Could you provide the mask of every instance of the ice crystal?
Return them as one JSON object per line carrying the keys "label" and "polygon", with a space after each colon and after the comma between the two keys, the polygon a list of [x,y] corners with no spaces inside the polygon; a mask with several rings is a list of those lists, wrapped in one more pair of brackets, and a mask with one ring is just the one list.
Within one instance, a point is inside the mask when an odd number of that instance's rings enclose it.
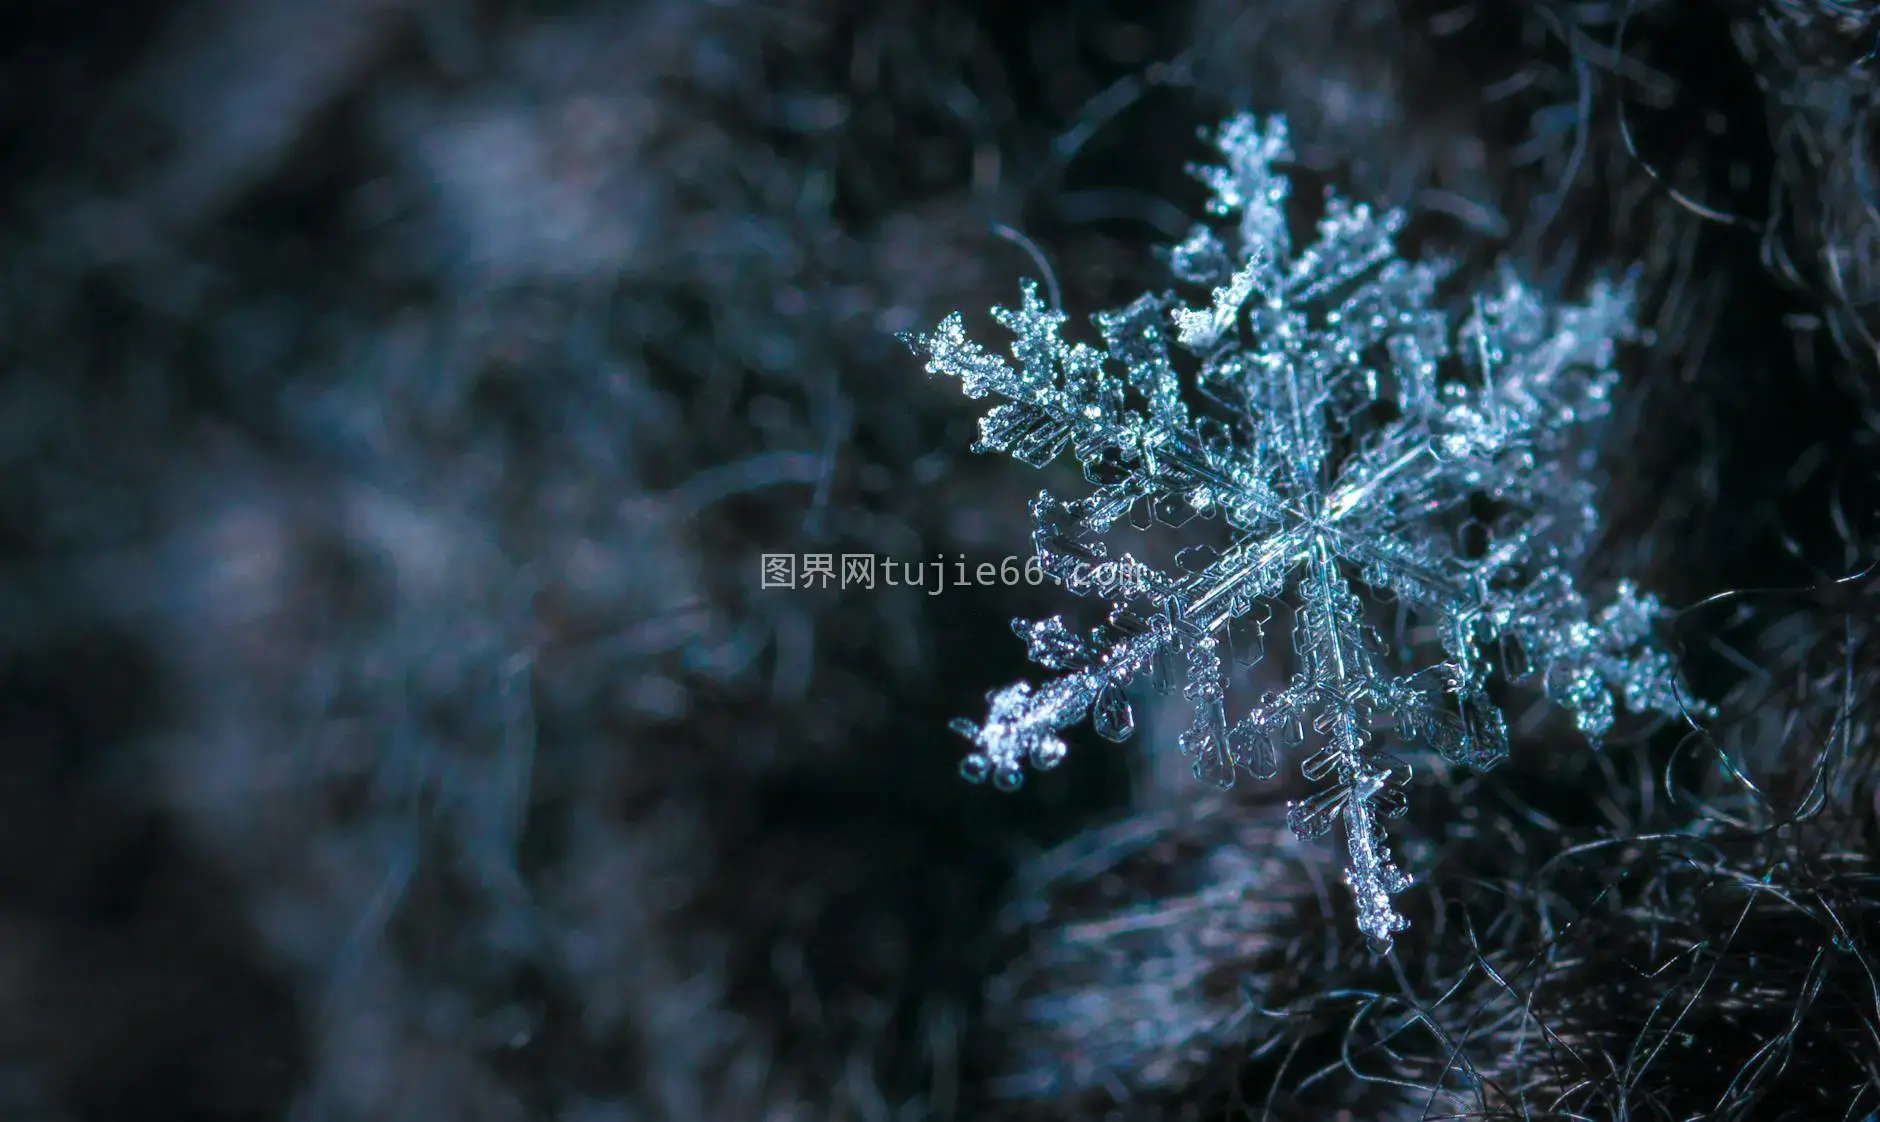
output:
{"label": "ice crystal", "polygon": [[[1684,712],[1679,674],[1651,634],[1662,606],[1625,582],[1601,605],[1580,592],[1571,571],[1597,524],[1587,444],[1574,430],[1607,411],[1616,344],[1636,337],[1629,286],[1597,283],[1583,305],[1546,302],[1505,267],[1491,290],[1477,295],[1458,332],[1435,299],[1447,266],[1399,259],[1393,245],[1405,217],[1328,195],[1314,242],[1293,251],[1286,218],[1290,181],[1274,166],[1290,157],[1284,123],[1238,116],[1212,138],[1226,164],[1194,169],[1211,192],[1210,217],[1167,253],[1177,283],[1212,293],[1198,308],[1162,292],[1092,317],[1103,349],[1061,338],[1064,317],[1026,283],[1021,308],[993,313],[1015,336],[1014,365],[971,342],[957,313],[911,343],[932,372],[959,378],[967,396],[1002,398],[981,421],[975,450],[1005,452],[1037,468],[1071,451],[1095,490],[1073,501],[1042,492],[1031,506],[1041,567],[1071,591],[1108,601],[1108,623],[1081,634],[1057,618],[1013,622],[1035,662],[1062,674],[1038,688],[1022,681],[992,693],[986,721],[954,723],[975,744],[962,772],[1009,790],[1022,782],[1022,764],[1049,769],[1066,755],[1061,731],[1089,715],[1100,735],[1122,741],[1136,726],[1125,684],[1182,669],[1195,723],[1179,740],[1198,778],[1226,787],[1240,770],[1268,779],[1292,756],[1316,791],[1288,807],[1292,829],[1311,838],[1342,824],[1360,927],[1380,952],[1406,924],[1390,899],[1410,882],[1391,855],[1380,820],[1403,813],[1411,765],[1379,749],[1377,733],[1480,770],[1508,755],[1507,722],[1485,689],[1490,676],[1537,682],[1595,742],[1614,722],[1615,692],[1632,711]],[[1229,632],[1279,602],[1289,605],[1297,673],[1235,722],[1227,715],[1224,658],[1252,653]],[[1226,526],[1227,547],[1189,546],[1166,572],[1128,556],[1113,560],[1101,537],[1126,517],[1141,530],[1215,518]],[[1405,655],[1427,645],[1432,666],[1397,674],[1371,606],[1393,598],[1418,628],[1395,633]]]}

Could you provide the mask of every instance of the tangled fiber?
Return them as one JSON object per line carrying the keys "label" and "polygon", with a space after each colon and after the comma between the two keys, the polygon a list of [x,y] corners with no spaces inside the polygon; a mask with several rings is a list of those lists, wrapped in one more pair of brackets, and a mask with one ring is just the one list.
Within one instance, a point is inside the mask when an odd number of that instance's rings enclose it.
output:
{"label": "tangled fiber", "polygon": [[[1880,16],[1841,1],[1300,0],[1002,4],[179,0],[133,5],[25,1],[0,16],[0,831],[0,1114],[25,1120],[1302,1119],[1864,1119],[1880,1108],[1875,705],[1876,238],[1874,114]],[[1395,844],[1422,879],[1405,897],[1413,934],[1386,960],[1354,944],[1330,853],[1284,833],[1281,792],[1204,796],[1161,758],[1098,748],[1012,799],[959,784],[945,721],[1023,667],[1003,621],[1039,612],[1046,589],[762,590],[762,553],[999,560],[1025,540],[1029,482],[967,456],[968,406],[921,377],[894,333],[1011,298],[1020,274],[1048,274],[1069,307],[1104,307],[1143,289],[1195,200],[1196,129],[1237,107],[1290,118],[1302,196],[1317,182],[1412,213],[1412,244],[1480,271],[1502,257],[1556,289],[1636,263],[1655,345],[1632,353],[1603,457],[1609,525],[1591,577],[1625,570],[1682,607],[1673,637],[1715,721],[1632,728],[1595,754],[1536,711],[1495,773],[1432,775]],[[1136,744],[1167,742],[1152,711]]]}

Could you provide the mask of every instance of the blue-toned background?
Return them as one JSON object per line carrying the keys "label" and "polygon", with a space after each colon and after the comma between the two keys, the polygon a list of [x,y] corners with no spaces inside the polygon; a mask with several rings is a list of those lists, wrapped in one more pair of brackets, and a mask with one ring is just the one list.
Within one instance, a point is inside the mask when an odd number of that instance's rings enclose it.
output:
{"label": "blue-toned background", "polygon": [[[1873,816],[1868,582],[1874,493],[1873,17],[1827,0],[1609,4],[1267,0],[1166,3],[504,3],[491,0],[17,0],[0,13],[0,1117],[33,1121],[872,1122],[925,1119],[1525,1117],[1827,1119],[1874,1109]],[[1411,248],[1454,255],[1470,278],[1504,254],[1553,291],[1638,264],[1658,346],[1631,354],[1604,454],[1610,529],[1589,577],[1628,571],[1687,612],[1674,637],[1723,715],[1701,743],[1647,730],[1596,755],[1542,721],[1493,777],[1421,775],[1424,808],[1395,830],[1426,881],[1405,898],[1415,935],[1382,963],[1350,938],[1337,854],[1274,828],[1283,789],[1203,796],[1169,750],[1182,718],[1151,703],[1127,747],[1078,733],[1070,763],[1010,798],[961,783],[948,722],[1027,669],[1006,621],[1079,607],[1048,587],[763,589],[762,553],[1023,561],[1039,474],[968,454],[974,410],[895,339],[958,308],[979,319],[1047,261],[1069,308],[1096,311],[1160,283],[1153,247],[1178,238],[1204,195],[1182,168],[1207,154],[1195,133],[1240,107],[1291,119],[1302,199],[1327,185],[1412,212]]]}

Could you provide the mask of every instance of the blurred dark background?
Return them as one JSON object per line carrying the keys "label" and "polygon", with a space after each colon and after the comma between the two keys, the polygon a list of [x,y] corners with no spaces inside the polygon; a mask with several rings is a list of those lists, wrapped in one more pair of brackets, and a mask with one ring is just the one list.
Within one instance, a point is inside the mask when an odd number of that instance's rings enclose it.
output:
{"label": "blurred dark background", "polygon": [[[1873,490],[1873,54],[1880,20],[1836,2],[1189,0],[1180,3],[502,2],[495,0],[16,0],[0,13],[0,1118],[56,1122],[1134,1118],[1696,1117],[1829,1119],[1877,1108],[1866,927],[1874,800],[1867,750],[1867,565]],[[1588,579],[1628,573],[1688,612],[1673,635],[1721,716],[1702,743],[1650,728],[1596,756],[1546,724],[1495,777],[1430,777],[1403,849],[1428,877],[1398,963],[1350,947],[1335,854],[1270,829],[1275,795],[1202,796],[1166,747],[1177,728],[1152,708],[1125,749],[1079,734],[1069,764],[1008,798],[960,782],[948,721],[1027,669],[1006,621],[1072,608],[1045,588],[761,590],[760,553],[1023,558],[1035,473],[968,453],[974,413],[895,337],[1014,299],[1041,252],[1073,311],[1097,311],[1162,283],[1151,247],[1178,238],[1203,196],[1182,168],[1207,154],[1196,132],[1240,108],[1289,116],[1301,200],[1327,186],[1411,212],[1410,250],[1456,256],[1466,281],[1503,256],[1557,294],[1637,266],[1656,346],[1633,353],[1606,450],[1608,530]],[[1439,1042],[1344,1053],[1358,993],[1399,995]],[[1765,922],[1756,882],[1794,888]],[[1628,838],[1705,838],[1702,853]]]}

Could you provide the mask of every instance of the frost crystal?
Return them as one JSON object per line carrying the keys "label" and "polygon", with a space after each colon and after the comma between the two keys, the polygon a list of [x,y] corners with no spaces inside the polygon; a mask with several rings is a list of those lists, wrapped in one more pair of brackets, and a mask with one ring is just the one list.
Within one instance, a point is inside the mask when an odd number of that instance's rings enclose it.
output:
{"label": "frost crystal", "polygon": [[[1377,730],[1480,770],[1508,755],[1507,723],[1484,687],[1490,674],[1537,682],[1595,741],[1613,724],[1615,691],[1633,711],[1684,712],[1676,667],[1651,641],[1660,603],[1623,582],[1605,605],[1588,602],[1570,572],[1597,524],[1587,451],[1573,429],[1607,411],[1615,343],[1636,337],[1629,288],[1599,283],[1583,305],[1548,304],[1504,268],[1494,290],[1479,295],[1457,334],[1433,299],[1447,266],[1399,260],[1392,243],[1405,218],[1328,195],[1315,242],[1294,253],[1285,220],[1289,182],[1273,165],[1289,158],[1284,123],[1239,116],[1213,138],[1226,166],[1199,168],[1213,218],[1167,252],[1176,281],[1212,294],[1199,308],[1165,292],[1092,317],[1104,349],[1061,339],[1065,315],[1044,305],[1028,282],[1020,309],[993,312],[1016,336],[1014,365],[971,342],[957,313],[911,343],[932,372],[959,377],[967,396],[1002,398],[981,421],[976,451],[1003,451],[1037,468],[1070,450],[1095,490],[1070,502],[1043,491],[1031,506],[1041,567],[1073,592],[1109,601],[1109,622],[1081,635],[1058,618],[1013,622],[1035,662],[1062,674],[1039,688],[1022,682],[992,693],[985,723],[954,722],[976,745],[962,772],[1009,790],[1022,782],[1022,762],[1048,769],[1066,755],[1060,731],[1089,715],[1100,735],[1122,741],[1136,725],[1123,686],[1144,673],[1162,684],[1179,667],[1196,720],[1179,742],[1201,780],[1227,787],[1240,770],[1268,779],[1293,755],[1317,791],[1288,807],[1291,828],[1308,838],[1342,825],[1360,927],[1381,953],[1406,923],[1390,899],[1410,882],[1391,857],[1380,819],[1403,813],[1411,766],[1377,747]],[[1289,603],[1297,673],[1230,724],[1223,657],[1258,655],[1239,635],[1251,612]],[[1166,572],[1124,555],[1129,582],[1095,581],[1092,572],[1118,569],[1101,537],[1126,517],[1140,529],[1217,518],[1226,528],[1227,547],[1189,546]],[[1367,617],[1387,598],[1417,627],[1397,631],[1407,649],[1427,634],[1447,658],[1409,674],[1392,673],[1390,645]],[[1190,398],[1174,358],[1195,369]]]}

